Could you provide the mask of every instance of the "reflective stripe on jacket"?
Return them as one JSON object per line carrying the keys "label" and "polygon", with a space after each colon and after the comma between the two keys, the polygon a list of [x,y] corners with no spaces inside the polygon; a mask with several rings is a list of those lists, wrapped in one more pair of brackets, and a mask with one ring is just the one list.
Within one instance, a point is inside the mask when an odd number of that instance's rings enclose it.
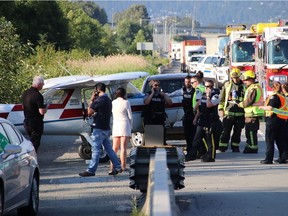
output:
{"label": "reflective stripe on jacket", "polygon": [[287,103],[288,98],[286,98],[282,95],[277,93],[275,93],[268,97],[266,104],[268,104],[269,101],[272,95],[276,95],[277,95],[281,103],[280,107],[278,108],[273,108],[272,111],[266,111],[266,116],[270,116],[274,113],[276,114],[278,118],[286,120],[288,120],[288,101]]}

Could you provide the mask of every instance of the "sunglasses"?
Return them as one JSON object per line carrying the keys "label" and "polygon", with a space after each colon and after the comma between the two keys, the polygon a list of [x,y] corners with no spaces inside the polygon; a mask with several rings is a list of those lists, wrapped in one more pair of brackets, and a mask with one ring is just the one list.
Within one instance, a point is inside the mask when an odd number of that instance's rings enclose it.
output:
{"label": "sunglasses", "polygon": [[213,86],[205,86],[205,88],[213,88]]}
{"label": "sunglasses", "polygon": [[155,84],[154,87],[159,87],[161,85]]}
{"label": "sunglasses", "polygon": [[196,82],[198,81],[192,81],[191,84],[195,83]]}

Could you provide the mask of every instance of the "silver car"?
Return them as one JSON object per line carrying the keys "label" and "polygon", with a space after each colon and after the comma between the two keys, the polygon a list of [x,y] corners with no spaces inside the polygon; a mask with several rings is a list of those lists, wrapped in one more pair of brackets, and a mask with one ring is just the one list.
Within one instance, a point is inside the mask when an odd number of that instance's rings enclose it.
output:
{"label": "silver car", "polygon": [[0,216],[12,210],[17,210],[19,216],[36,216],[38,211],[39,201],[39,170],[36,152],[31,142],[24,137],[12,123],[0,117],[0,194]]}

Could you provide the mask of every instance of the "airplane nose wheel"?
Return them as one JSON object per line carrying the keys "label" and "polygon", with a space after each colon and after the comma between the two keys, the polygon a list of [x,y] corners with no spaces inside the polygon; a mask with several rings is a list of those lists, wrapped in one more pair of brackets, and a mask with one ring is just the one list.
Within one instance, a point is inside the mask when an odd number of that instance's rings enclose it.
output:
{"label": "airplane nose wheel", "polygon": [[[89,145],[80,144],[79,148],[78,149],[78,153],[80,157],[81,158],[85,160],[90,160],[91,158],[91,154],[92,154],[91,150],[91,146]],[[110,159],[107,153],[104,149],[105,148],[101,147],[100,159],[99,162],[101,163],[105,163],[109,161]]]}
{"label": "airplane nose wheel", "polygon": [[136,133],[132,133],[131,139],[131,143],[133,147],[139,147],[143,146],[144,142],[143,133],[137,132]]}

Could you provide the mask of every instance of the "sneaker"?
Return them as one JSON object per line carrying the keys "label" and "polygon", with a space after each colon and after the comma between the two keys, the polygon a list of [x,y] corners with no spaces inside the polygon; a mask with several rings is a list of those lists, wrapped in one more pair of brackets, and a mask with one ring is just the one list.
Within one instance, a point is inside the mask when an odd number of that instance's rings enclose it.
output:
{"label": "sneaker", "polygon": [[258,149],[253,149],[244,147],[246,148],[243,150],[243,153],[258,153]]}
{"label": "sneaker", "polygon": [[278,159],[274,160],[275,163],[282,164],[286,164],[288,162],[286,160]]}
{"label": "sneaker", "polygon": [[261,160],[260,163],[263,164],[273,164],[273,162],[271,161],[265,160]]}
{"label": "sneaker", "polygon": [[91,173],[87,171],[86,171],[82,173],[79,173],[79,176],[84,177],[95,176],[95,173]]}

